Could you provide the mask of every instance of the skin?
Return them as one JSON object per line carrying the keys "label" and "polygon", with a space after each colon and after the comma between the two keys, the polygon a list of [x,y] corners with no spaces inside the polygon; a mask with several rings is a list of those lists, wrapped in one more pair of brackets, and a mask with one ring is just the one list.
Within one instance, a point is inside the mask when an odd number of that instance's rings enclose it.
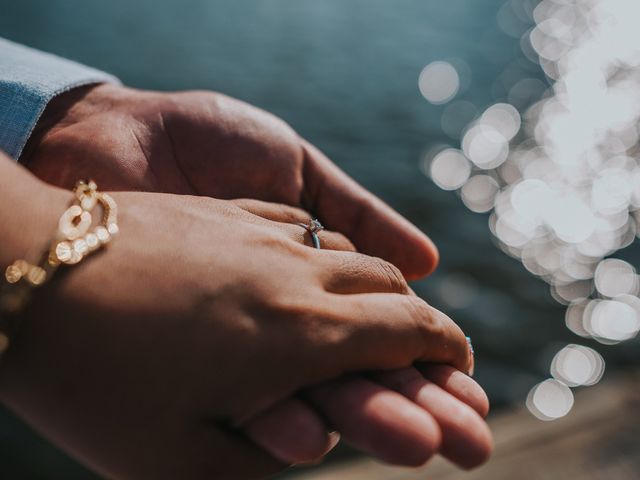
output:
{"label": "skin", "polygon": [[[367,379],[352,377],[332,381],[303,391],[305,400],[316,408],[334,429],[339,431],[345,441],[351,445],[389,463],[407,466],[421,465],[438,452],[464,468],[472,468],[484,462],[490,454],[492,446],[491,435],[485,423],[480,420],[488,414],[488,402],[485,394],[478,384],[465,374],[445,365],[423,365],[419,366],[426,389],[432,393],[429,402],[417,401],[413,391],[398,387],[404,385],[408,370],[420,375],[414,368],[389,372]],[[250,438],[286,463],[316,463],[335,443],[335,438],[328,435],[321,418],[314,420],[308,405],[295,399],[288,399],[248,422],[245,427]],[[284,205],[266,204],[258,201],[244,199],[235,202],[248,210],[290,224],[299,222],[308,223],[308,215],[304,212]],[[321,232],[323,248],[353,249],[343,237],[332,232]],[[362,283],[342,282],[344,288],[353,293],[358,293],[364,284],[369,284],[371,271],[358,272]],[[403,291],[411,295],[410,289],[403,287]],[[460,408],[460,400],[467,404]]]}
{"label": "skin", "polygon": [[[316,212],[326,225],[345,234],[351,241],[335,233],[322,232],[323,249],[358,250],[395,262],[407,278],[418,278],[430,272],[437,263],[437,251],[431,242],[414,227],[342,173],[330,161],[277,118],[241,102],[211,92],[155,93],[105,85],[75,90],[57,98],[47,110],[23,156],[30,169],[50,183],[69,186],[82,176],[95,178],[101,187],[120,190],[130,189],[235,198],[244,196],[296,206]],[[333,442],[327,431],[335,427],[351,443],[392,463],[411,465],[422,463],[441,448],[441,441],[450,437],[450,430],[458,431],[457,442],[461,450],[481,452],[474,455],[458,455],[450,448],[443,448],[442,453],[466,468],[485,461],[491,449],[490,436],[483,423],[470,422],[480,429],[458,428],[447,420],[454,413],[433,415],[438,405],[456,405],[456,396],[481,406],[476,411],[487,413],[486,395],[473,381],[458,385],[449,391],[431,382],[441,395],[433,396],[431,404],[415,401],[410,393],[393,391],[398,382],[389,374],[382,379],[342,379],[327,389],[321,386],[308,392],[306,402],[290,398],[257,415],[244,425],[249,437],[285,463],[313,462],[327,451]],[[297,220],[309,222],[307,213],[253,200],[235,200],[237,204],[261,217],[287,223]],[[347,276],[335,280],[337,288],[354,293],[370,291],[381,275],[359,267],[360,284]],[[401,284],[400,293],[409,294],[401,275],[393,267],[383,264],[392,285]],[[382,435],[368,435],[368,442],[361,439],[364,424],[378,428]],[[288,230],[288,237],[304,243],[304,229]],[[341,411],[350,419],[365,411],[374,413],[354,423],[344,421]],[[385,432],[399,437],[397,442],[389,442]],[[293,428],[287,436],[285,425],[297,425]],[[461,390],[475,392],[465,398]]]}
{"label": "skin", "polygon": [[[198,197],[145,193],[116,193],[123,235],[107,249],[85,260],[80,267],[67,269],[40,291],[24,315],[20,332],[0,368],[0,399],[45,435],[105,476],[120,478],[259,478],[282,467],[233,428],[305,387],[359,371],[406,367],[417,361],[451,363],[462,369],[468,364],[467,347],[459,327],[417,297],[398,293],[392,278],[367,279],[359,294],[338,286],[361,283],[358,271],[378,269],[381,260],[352,252],[314,250],[290,238],[295,226],[261,218],[227,201]],[[60,210],[70,201],[68,193],[39,183],[7,159],[3,159],[0,220],[9,228],[1,260],[3,264],[36,249],[36,243],[25,246],[15,238],[42,239],[53,229]],[[428,418],[415,406],[413,414],[405,409],[404,416],[418,423]],[[279,282],[264,282],[274,274]],[[52,321],[51,312],[64,312]],[[26,206],[20,213],[11,205]],[[170,222],[171,228],[157,228]]]}
{"label": "skin", "polygon": [[345,234],[361,252],[386,259],[398,267],[407,279],[412,280],[428,275],[437,265],[438,255],[434,244],[415,227],[343,173],[317,149],[302,139],[282,120],[250,105],[214,92],[202,91],[163,93],[137,90],[111,85],[98,85],[74,90],[53,100],[35,131],[21,159],[38,176],[47,182],[71,189],[79,177],[90,176],[105,190],[138,190],[209,196],[222,199],[249,198],[300,207],[318,216],[329,229]]}

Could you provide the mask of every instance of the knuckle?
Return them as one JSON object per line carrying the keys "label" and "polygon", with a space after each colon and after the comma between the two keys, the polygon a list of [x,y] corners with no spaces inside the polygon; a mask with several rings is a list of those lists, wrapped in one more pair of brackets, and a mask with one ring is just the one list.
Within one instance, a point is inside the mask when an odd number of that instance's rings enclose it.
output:
{"label": "knuckle", "polygon": [[428,309],[427,303],[418,297],[408,296],[403,299],[405,308],[413,324],[417,325],[421,329],[431,331],[433,319]]}
{"label": "knuckle", "polygon": [[470,365],[471,358],[471,354],[464,334],[457,324],[445,314],[434,308],[430,307],[433,313],[432,316],[434,325],[433,330],[438,337],[443,354],[443,359],[449,362],[456,368],[464,370]]}
{"label": "knuckle", "polygon": [[420,336],[422,347],[433,343],[434,338],[442,336],[442,326],[435,313],[435,309],[429,306],[425,301],[418,297],[410,296],[404,297],[405,307],[409,317],[411,329],[413,327]]}
{"label": "knuckle", "polygon": [[404,277],[398,268],[392,264],[382,259],[377,259],[377,267],[382,277],[388,284],[392,292],[405,294],[408,293],[408,285]]}

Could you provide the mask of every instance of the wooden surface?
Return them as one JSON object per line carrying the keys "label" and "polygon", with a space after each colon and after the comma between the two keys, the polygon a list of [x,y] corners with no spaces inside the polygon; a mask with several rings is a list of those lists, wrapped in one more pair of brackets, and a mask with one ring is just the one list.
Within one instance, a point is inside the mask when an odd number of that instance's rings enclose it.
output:
{"label": "wooden surface", "polygon": [[511,479],[526,480],[640,480],[640,372],[634,372],[576,392],[576,401],[572,412],[565,418],[551,422],[539,421],[524,409],[499,414],[489,420],[497,443],[495,453],[490,461],[482,467],[470,472],[460,471],[439,457],[417,471],[386,466],[365,458],[357,459],[295,473],[286,479],[305,480],[493,480]]}

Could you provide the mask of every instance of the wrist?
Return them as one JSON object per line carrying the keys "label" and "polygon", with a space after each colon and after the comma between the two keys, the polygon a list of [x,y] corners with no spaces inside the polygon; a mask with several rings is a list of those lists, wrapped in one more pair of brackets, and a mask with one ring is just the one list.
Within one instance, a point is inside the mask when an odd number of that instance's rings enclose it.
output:
{"label": "wrist", "polygon": [[0,177],[7,180],[1,182],[0,222],[3,226],[2,245],[0,252],[0,266],[3,273],[7,266],[17,259],[37,260],[47,247],[56,231],[57,221],[68,205],[71,197],[68,192],[48,185],[40,181],[23,169],[4,158],[0,158]]}
{"label": "wrist", "polygon": [[59,94],[50,101],[40,117],[26,145],[20,158],[25,165],[29,163],[30,158],[43,140],[48,136],[52,135],[64,127],[77,123],[93,114],[103,111],[111,105],[116,92],[126,90],[121,86],[109,84],[91,84],[74,88]]}
{"label": "wrist", "polygon": [[[15,290],[6,291],[16,286],[9,286],[5,277],[6,268],[17,260],[23,260],[28,263],[39,262],[50,244],[56,231],[57,220],[69,203],[69,195],[62,190],[50,186],[40,181],[0,153],[0,223],[3,227],[0,233],[1,246],[0,251],[0,292],[4,308],[4,301],[12,302],[4,295],[11,294],[15,301],[23,295]],[[17,312],[8,318],[0,311],[0,319],[2,323],[0,357],[0,366],[3,378],[7,369],[5,365],[5,350],[9,345],[13,329],[22,322],[23,316],[22,312]]]}

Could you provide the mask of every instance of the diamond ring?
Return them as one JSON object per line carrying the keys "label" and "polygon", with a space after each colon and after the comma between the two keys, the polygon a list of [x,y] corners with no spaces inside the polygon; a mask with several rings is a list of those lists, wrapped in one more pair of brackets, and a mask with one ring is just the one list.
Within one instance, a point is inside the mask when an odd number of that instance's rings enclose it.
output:
{"label": "diamond ring", "polygon": [[320,244],[320,240],[317,233],[325,229],[325,227],[316,219],[312,219],[308,225],[303,223],[298,223],[298,225],[304,228],[308,231],[311,236],[314,248],[319,249],[321,248]]}

